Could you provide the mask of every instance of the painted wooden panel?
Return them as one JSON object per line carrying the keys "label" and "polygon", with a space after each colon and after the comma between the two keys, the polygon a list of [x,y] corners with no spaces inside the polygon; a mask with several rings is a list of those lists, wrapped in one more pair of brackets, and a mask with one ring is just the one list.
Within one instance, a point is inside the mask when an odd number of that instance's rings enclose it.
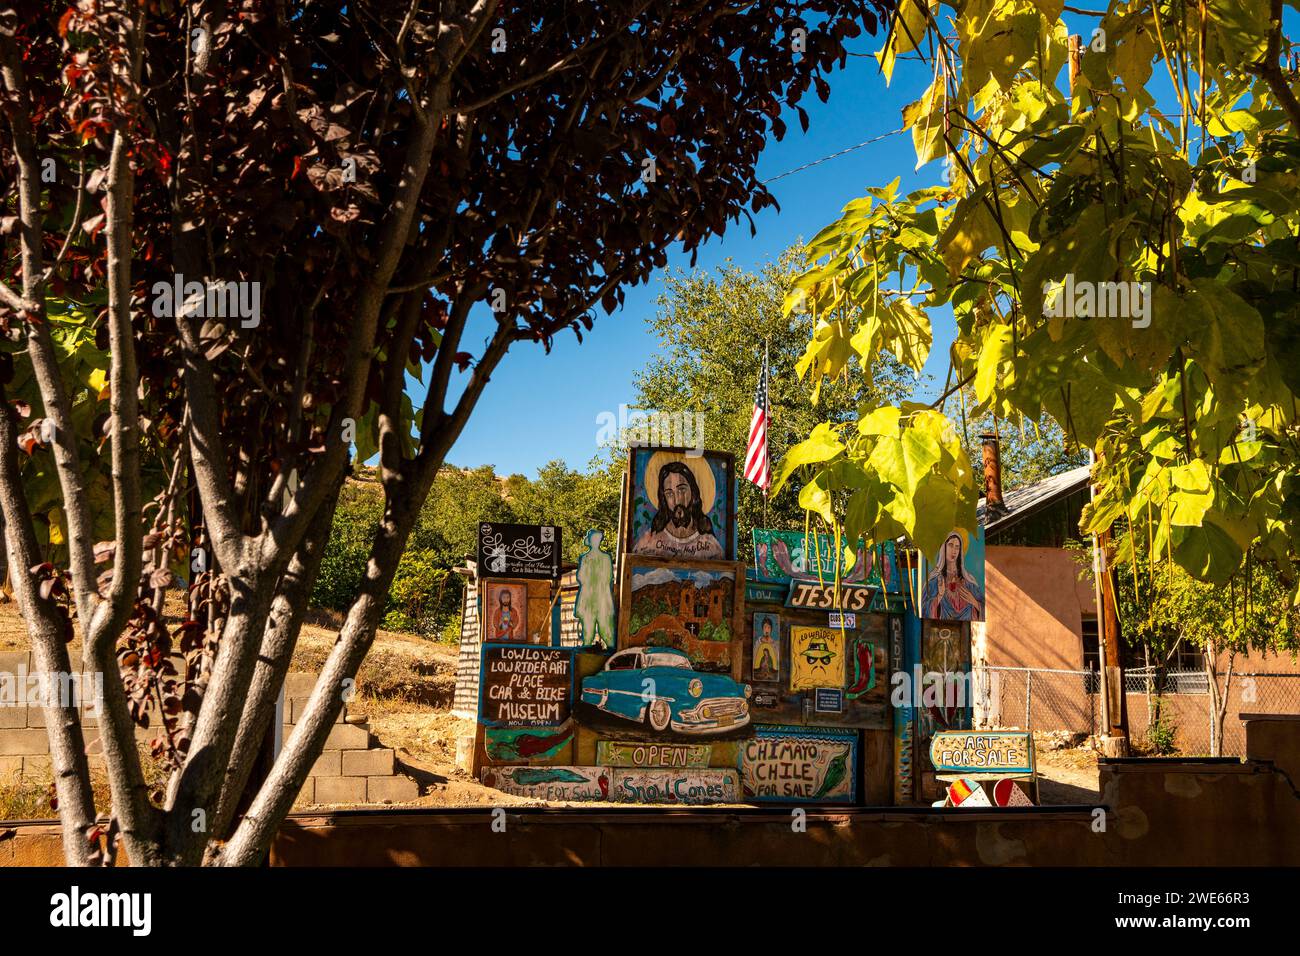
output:
{"label": "painted wooden panel", "polygon": [[551,581],[538,579],[517,579],[489,578],[479,580],[477,588],[477,612],[483,643],[528,643],[547,646],[554,644],[554,625],[551,612],[553,592]]}
{"label": "painted wooden panel", "polygon": [[937,786],[932,780],[932,771],[925,759],[934,735],[943,731],[969,729],[972,713],[970,688],[971,650],[968,624],[963,622],[943,622],[921,621],[920,668],[914,668],[911,679],[915,698],[917,758],[922,785],[918,795],[927,798],[935,794]]}
{"label": "painted wooden panel", "polygon": [[[889,728],[889,657],[885,628],[888,619],[883,615],[856,613],[853,617],[854,628],[828,628],[828,613],[775,607],[770,604],[751,603],[745,647],[744,676],[752,683],[751,710],[757,722],[773,724]],[[763,622],[775,617],[779,644],[776,679],[768,667],[755,668],[755,656],[761,644]],[[842,691],[842,709],[816,708],[817,689]],[[820,668],[826,651],[835,655],[823,671],[812,668],[806,656],[796,659],[798,652],[811,650]],[[825,632],[831,635],[823,641],[828,647],[813,649],[807,636]],[[830,704],[830,694],[823,694],[823,704]]]}
{"label": "painted wooden panel", "polygon": [[787,607],[826,611],[865,612],[870,611],[878,589],[872,587],[842,584],[837,587],[833,582],[797,581],[791,583],[786,601]]}
{"label": "painted wooden panel", "polygon": [[695,670],[740,676],[739,646],[744,630],[743,566],[734,562],[665,562],[629,557],[624,566],[621,592],[619,649],[644,646],[672,647],[687,654]]}
{"label": "painted wooden panel", "polygon": [[[739,746],[743,741],[743,737],[720,739],[713,737],[706,739],[670,739],[659,736],[643,737],[617,732],[599,730],[583,723],[577,722],[572,764],[596,766],[594,765],[616,766],[620,761],[600,759],[602,751],[601,745],[637,746],[680,747],[686,748],[703,747],[708,749],[707,767],[733,769],[738,766]],[[579,656],[579,678],[583,673],[582,664],[583,656]],[[745,733],[752,734],[752,727],[747,727]]]}
{"label": "painted wooden panel", "polygon": [[574,693],[573,650],[506,644],[484,644],[480,678],[479,721],[490,726],[519,728],[528,727],[558,726],[570,719]]}
{"label": "painted wooden panel", "polygon": [[599,670],[582,677],[574,711],[580,723],[607,734],[639,741],[669,739],[701,741],[750,735],[749,687],[725,674],[694,669],[686,653],[673,647],[647,646],[621,649],[603,661]]}
{"label": "painted wooden panel", "polygon": [[600,740],[597,745],[596,757],[598,764],[616,767],[653,768],[669,768],[676,769],[709,767],[712,756],[713,746],[702,744],[652,743],[645,742]]}
{"label": "painted wooden panel", "polygon": [[559,577],[562,548],[562,529],[554,526],[485,522],[480,524],[477,540],[477,572],[480,577],[530,578],[551,580]]}
{"label": "painted wooden panel", "polygon": [[758,578],[767,581],[793,581],[806,580],[834,582],[838,565],[841,583],[873,585],[895,593],[900,592],[901,582],[893,542],[886,542],[880,547],[868,547],[860,540],[851,553],[847,549],[837,552],[835,536],[827,534],[813,534],[800,531],[768,529],[754,529],[752,533],[755,557],[755,572]]}
{"label": "painted wooden panel", "polygon": [[486,767],[481,772],[480,778],[485,785],[514,795],[549,801],[604,801],[609,799],[609,779],[606,767],[559,766],[534,767],[528,766],[509,766],[505,767]]}
{"label": "painted wooden panel", "polygon": [[929,751],[931,762],[936,772],[944,774],[1027,774],[1034,772],[1034,753],[1032,735],[1029,731],[943,731],[935,734],[931,739]]}
{"label": "painted wooden panel", "polygon": [[622,768],[603,766],[551,766],[547,767],[490,767],[482,769],[481,780],[486,785],[514,795],[550,801],[606,801],[619,803],[693,805],[739,801],[739,773],[734,769],[689,769],[677,770]]}
{"label": "painted wooden panel", "polygon": [[579,555],[576,573],[578,588],[574,601],[573,613],[579,625],[581,645],[612,649],[616,646],[616,627],[614,593],[614,557],[603,549],[604,532],[598,529],[587,531],[585,538],[585,550]]}
{"label": "painted wooden panel", "polygon": [[790,691],[806,690],[813,691],[818,688],[842,688],[844,684],[845,666],[846,632],[842,630],[824,627],[792,626],[790,630]]}
{"label": "painted wooden panel", "polygon": [[483,748],[487,762],[496,764],[511,763],[573,763],[572,752],[575,726],[571,720],[557,727],[532,726],[512,728],[508,727],[483,727]]}
{"label": "painted wooden panel", "polygon": [[695,452],[682,449],[634,448],[629,450],[628,475],[629,502],[624,511],[623,549],[626,554],[671,559],[705,559],[728,560],[735,558],[734,458],[728,454],[713,451]]}
{"label": "painted wooden panel", "polygon": [[921,617],[928,620],[955,621],[983,621],[985,617],[985,567],[983,526],[979,526],[974,536],[962,529],[956,529],[948,535],[933,562],[922,589]]}
{"label": "painted wooden panel", "polygon": [[764,726],[757,727],[754,738],[742,742],[740,766],[744,795],[747,800],[822,803],[855,803],[858,766],[858,740],[856,731],[825,728]]}
{"label": "painted wooden panel", "polygon": [[484,585],[484,601],[483,618],[485,625],[486,641],[494,643],[512,642],[525,644],[529,639],[528,625],[529,611],[527,589],[524,583],[501,581],[487,581]]}
{"label": "painted wooden panel", "polygon": [[689,805],[738,802],[740,797],[739,773],[733,769],[706,769],[660,770],[621,768],[609,768],[612,798],[616,802]]}

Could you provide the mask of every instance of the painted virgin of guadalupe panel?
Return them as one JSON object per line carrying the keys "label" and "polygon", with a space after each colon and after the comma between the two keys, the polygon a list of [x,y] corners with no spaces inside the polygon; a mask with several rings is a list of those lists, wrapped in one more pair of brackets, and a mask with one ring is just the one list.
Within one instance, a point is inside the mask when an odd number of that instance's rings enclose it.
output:
{"label": "painted virgin of guadalupe panel", "polygon": [[985,614],[985,575],[983,527],[973,536],[961,529],[956,529],[947,536],[927,577],[922,594],[922,617],[927,620],[946,621],[983,621]]}

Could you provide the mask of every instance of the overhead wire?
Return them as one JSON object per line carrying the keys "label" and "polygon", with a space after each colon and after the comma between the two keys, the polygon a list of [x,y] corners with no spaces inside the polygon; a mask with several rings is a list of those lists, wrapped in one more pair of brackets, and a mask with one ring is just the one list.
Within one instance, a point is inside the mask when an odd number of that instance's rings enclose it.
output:
{"label": "overhead wire", "polygon": [[887,138],[907,131],[906,128],[900,128],[871,138],[862,142],[837,151],[813,161],[790,169],[777,175],[761,181],[765,185],[794,174],[816,166]]}

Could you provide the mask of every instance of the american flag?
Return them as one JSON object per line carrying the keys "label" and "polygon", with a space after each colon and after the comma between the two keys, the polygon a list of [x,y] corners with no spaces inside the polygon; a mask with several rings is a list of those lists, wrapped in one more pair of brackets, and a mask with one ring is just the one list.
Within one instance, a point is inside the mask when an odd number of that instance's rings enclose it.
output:
{"label": "american flag", "polygon": [[767,433],[769,417],[768,374],[769,376],[768,358],[766,349],[756,391],[744,467],[744,477],[766,493],[771,483],[771,471],[767,443]]}

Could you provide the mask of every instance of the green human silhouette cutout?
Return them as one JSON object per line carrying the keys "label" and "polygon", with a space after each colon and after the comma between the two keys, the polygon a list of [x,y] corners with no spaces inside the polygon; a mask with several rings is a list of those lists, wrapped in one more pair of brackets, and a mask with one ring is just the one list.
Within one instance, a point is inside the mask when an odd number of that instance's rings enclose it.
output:
{"label": "green human silhouette cutout", "polygon": [[578,590],[575,606],[575,615],[581,628],[581,641],[584,646],[599,646],[605,649],[613,648],[615,641],[615,622],[613,588],[613,558],[600,548],[604,533],[598,529],[591,529],[585,536],[586,548],[579,557],[577,572]]}

